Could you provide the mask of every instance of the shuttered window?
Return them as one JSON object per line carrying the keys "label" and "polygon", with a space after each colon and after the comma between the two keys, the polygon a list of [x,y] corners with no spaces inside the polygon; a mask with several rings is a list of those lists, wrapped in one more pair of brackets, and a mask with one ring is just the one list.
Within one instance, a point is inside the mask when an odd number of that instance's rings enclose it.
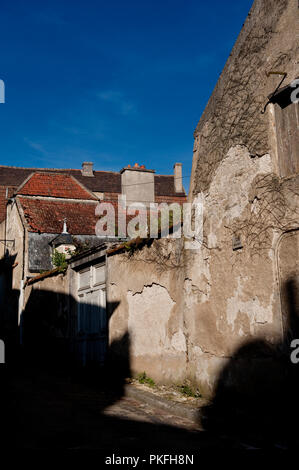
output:
{"label": "shuttered window", "polygon": [[88,268],[79,272],[79,289],[83,289],[91,287],[90,286],[90,268]]}
{"label": "shuttered window", "polygon": [[103,265],[100,265],[94,266],[93,271],[93,284],[96,285],[102,284],[105,283],[105,265],[101,264]]}
{"label": "shuttered window", "polygon": [[106,295],[105,272],[105,264],[91,266],[78,272],[78,330],[80,333],[85,335],[96,334],[100,335],[106,332]]}

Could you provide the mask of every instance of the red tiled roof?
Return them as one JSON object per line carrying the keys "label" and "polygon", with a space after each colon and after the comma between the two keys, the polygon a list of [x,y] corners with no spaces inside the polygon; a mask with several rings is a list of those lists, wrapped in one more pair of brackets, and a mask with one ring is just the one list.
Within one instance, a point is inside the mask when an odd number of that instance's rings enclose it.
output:
{"label": "red tiled roof", "polygon": [[104,171],[94,171],[94,176],[92,177],[83,176],[81,170],[71,169],[50,169],[28,168],[0,166],[0,186],[20,186],[31,173],[38,172],[63,173],[74,177],[89,190],[93,192],[110,192],[121,193],[121,177],[120,173]]}
{"label": "red tiled roof", "polygon": [[5,219],[6,209],[6,188],[4,187],[0,187],[0,222]]}
{"label": "red tiled roof", "polygon": [[154,176],[155,186],[155,196],[159,196],[178,197],[186,197],[185,193],[177,193],[175,192],[174,183],[174,176],[172,175],[156,175]]}
{"label": "red tiled roof", "polygon": [[[70,175],[74,177],[89,190],[93,192],[102,192],[121,193],[121,176],[119,172],[97,171],[93,172],[94,176],[92,177],[83,176],[81,170],[71,169],[50,169],[28,168],[0,166],[0,186],[13,186],[17,187],[22,184],[29,175],[34,172],[39,172],[62,173]],[[178,196],[174,189],[174,175],[154,175],[155,181],[155,196]],[[185,194],[181,194],[181,196],[185,196]]]}
{"label": "red tiled roof", "polygon": [[[6,196],[6,188],[9,187],[8,197],[11,197],[13,192],[34,172],[41,173],[61,174],[68,175],[73,177],[86,188],[90,191],[95,192],[101,192],[105,193],[105,199],[116,199],[117,194],[121,194],[121,177],[120,173],[113,172],[97,171],[93,171],[94,177],[83,176],[81,170],[69,169],[49,169],[27,168],[3,166],[0,165],[0,223],[5,217],[5,211],[7,199]],[[179,197],[183,203],[186,197],[184,193],[179,194],[174,191],[174,175],[154,175],[155,181],[155,198],[156,202],[161,202],[163,197],[164,202],[178,202]],[[65,196],[65,190],[62,197],[78,198],[73,192],[71,196]],[[29,190],[35,192],[38,188],[32,188]],[[37,196],[42,194],[39,187]],[[54,193],[56,192],[57,188],[54,188]],[[86,196],[80,197],[81,198],[86,199]],[[33,194],[31,191],[26,194]]]}
{"label": "red tiled roof", "polygon": [[95,226],[97,219],[95,213],[96,203],[75,202],[28,198],[20,196],[17,196],[23,210],[24,216],[31,232],[52,233],[61,233],[63,225],[64,218],[67,218],[67,228],[69,233],[73,235],[95,235]]}
{"label": "red tiled roof", "polygon": [[77,182],[74,178],[66,174],[54,173],[35,173],[17,190],[17,194],[36,196],[46,196],[77,199],[96,200],[95,196],[94,196]]}
{"label": "red tiled roof", "polygon": [[[100,216],[95,214],[97,204],[90,202],[81,202],[32,198],[18,195],[16,199],[20,202],[29,231],[41,233],[61,233],[63,226],[63,222],[66,217],[67,221],[67,228],[69,233],[73,235],[96,235],[95,226]],[[124,210],[118,207],[116,200],[102,202],[111,204],[114,208],[116,229],[118,225],[118,212]],[[126,211],[126,224],[136,216],[136,213],[129,215]],[[147,220],[150,215],[150,210],[146,209]]]}

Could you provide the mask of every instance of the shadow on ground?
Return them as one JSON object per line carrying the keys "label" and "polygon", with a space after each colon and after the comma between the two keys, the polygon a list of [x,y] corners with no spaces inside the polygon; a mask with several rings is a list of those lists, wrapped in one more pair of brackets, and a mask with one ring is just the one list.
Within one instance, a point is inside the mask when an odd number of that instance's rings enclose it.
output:
{"label": "shadow on ground", "polygon": [[19,291],[11,289],[13,260],[6,258],[4,266],[0,266],[1,282],[0,338],[4,339],[6,347],[6,364],[0,366],[0,409],[2,437],[0,445],[1,449],[67,449],[76,450],[93,449],[105,454],[133,455],[139,453],[175,451],[198,448],[197,433],[163,422],[162,412],[148,413],[141,404],[123,396],[126,380],[130,375],[130,338],[128,332],[107,347],[109,319],[119,303],[107,304],[105,325],[99,321],[99,333],[94,332],[100,310],[93,305],[79,303],[84,316],[84,321],[78,331],[75,318],[78,308],[76,300],[71,296],[33,288],[18,326],[18,307]]}
{"label": "shadow on ground", "polygon": [[[111,354],[104,367],[74,370],[71,375],[39,367],[27,366],[20,368],[5,368],[6,376],[2,374],[1,401],[1,416],[5,437],[2,441],[3,448],[22,449],[38,449],[51,450],[60,449],[76,451],[85,450],[98,450],[103,455],[140,455],[191,452],[198,452],[199,434],[176,426],[163,423],[163,418],[158,409],[156,415],[148,416],[142,406],[133,400],[124,398],[124,386],[129,375],[129,364],[118,358],[115,354]],[[130,346],[129,336],[125,335],[121,340],[122,349]],[[203,435],[202,446],[207,441]]]}

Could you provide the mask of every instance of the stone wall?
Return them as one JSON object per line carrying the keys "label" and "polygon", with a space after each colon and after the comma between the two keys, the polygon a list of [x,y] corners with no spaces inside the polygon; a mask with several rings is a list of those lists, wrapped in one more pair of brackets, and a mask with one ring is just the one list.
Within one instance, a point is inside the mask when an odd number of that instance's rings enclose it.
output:
{"label": "stone wall", "polygon": [[250,12],[207,105],[194,133],[195,137],[192,175],[189,195],[192,199],[198,192],[207,190],[218,165],[226,156],[229,149],[238,145],[245,146],[252,157],[266,155],[271,149],[269,125],[270,110],[269,106],[263,115],[263,110],[268,101],[268,95],[274,92],[283,77],[279,75],[266,75],[272,71],[279,71],[286,72],[287,76],[282,85],[286,85],[296,78],[298,74],[298,41],[295,33],[298,29],[299,25],[297,0],[256,0]]}
{"label": "stone wall", "polygon": [[8,223],[2,222],[1,226],[3,226],[3,234],[6,232],[5,238],[6,242],[6,254],[10,256],[11,262],[14,266],[13,270],[12,285],[12,289],[16,290],[20,289],[20,283],[23,278],[24,260],[26,256],[26,250],[24,246],[24,239],[25,235],[23,225],[19,213],[17,205],[15,202],[13,202],[7,206],[7,217]]}
{"label": "stone wall", "polygon": [[[255,344],[257,340],[276,351],[284,342],[289,332],[283,321],[282,293],[286,285],[298,275],[290,258],[298,265],[299,251],[296,235],[287,247],[280,243],[285,233],[298,233],[299,185],[298,175],[294,174],[287,178],[280,178],[278,160],[281,156],[277,147],[275,120],[275,106],[268,104],[268,95],[274,92],[283,76],[265,74],[271,71],[282,71],[287,73],[286,84],[290,83],[297,75],[298,42],[294,33],[298,28],[298,3],[294,0],[256,0],[196,129],[190,195],[190,199],[195,201],[199,198],[204,204],[204,235],[202,249],[195,253],[186,254],[185,302],[184,313],[186,327],[189,333],[187,375],[210,394],[226,366],[247,344]],[[294,299],[284,303],[285,315],[290,316]],[[248,354],[248,362],[254,363],[253,357]],[[259,351],[254,351],[253,355],[259,357]],[[231,382],[237,381],[232,375]]]}
{"label": "stone wall", "polygon": [[110,304],[116,306],[111,313],[109,324],[109,344],[115,342],[125,336],[129,338],[130,367],[133,374],[144,371],[157,382],[170,382],[177,383],[183,381],[186,376],[187,352],[185,329],[183,315],[183,303],[182,290],[184,279],[183,265],[181,257],[180,240],[155,240],[150,247],[146,245],[132,253],[122,253],[110,255],[108,261],[107,299]]}
{"label": "stone wall", "polygon": [[[281,178],[278,161],[281,157],[277,144],[277,132],[274,105],[268,103],[268,96],[275,91],[284,76],[265,73],[281,71],[288,73],[282,87],[295,79],[297,72],[298,44],[295,32],[298,28],[298,3],[294,0],[257,0],[254,4],[194,134],[195,139],[191,183],[189,195],[191,202],[203,201],[203,242],[200,250],[185,250],[181,241],[159,240],[133,254],[119,254],[109,257],[107,290],[111,300],[120,302],[110,319],[110,341],[128,332],[130,336],[132,370],[138,372],[145,371],[157,381],[170,381],[176,383],[188,379],[196,383],[204,394],[212,395],[224,374],[233,385],[241,388],[241,374],[248,388],[256,363],[272,361],[286,345],[290,332],[288,324],[296,298],[296,292],[290,288],[298,282],[299,238],[299,178],[297,173]],[[234,364],[240,360],[242,373],[233,375]],[[175,266],[176,254],[181,261]]]}
{"label": "stone wall", "polygon": [[69,331],[70,326],[71,304],[72,299],[69,293],[69,283],[68,274],[58,273],[57,272],[44,277],[37,278],[34,283],[26,284],[23,291],[22,302],[22,307],[20,313],[20,338],[27,360],[30,360],[33,365],[37,363],[47,367],[54,367],[56,370],[61,367],[66,367],[69,363],[69,340],[70,336]]}

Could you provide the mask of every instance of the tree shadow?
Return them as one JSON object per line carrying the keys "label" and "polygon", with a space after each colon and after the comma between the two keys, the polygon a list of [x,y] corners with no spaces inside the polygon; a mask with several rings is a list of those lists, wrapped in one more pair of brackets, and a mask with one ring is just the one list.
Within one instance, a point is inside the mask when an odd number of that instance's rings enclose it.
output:
{"label": "tree shadow", "polygon": [[294,364],[291,360],[291,341],[299,337],[298,284],[298,277],[288,278],[282,289],[282,296],[284,300],[284,334],[282,340],[276,344],[272,344],[262,339],[257,339],[244,343],[236,352],[219,374],[213,399],[210,405],[201,410],[201,422],[205,430],[216,435],[224,436],[229,439],[239,439],[250,447],[265,448],[269,447],[286,448],[298,446],[298,437],[297,424],[299,416],[298,390],[299,380],[299,364]]}

